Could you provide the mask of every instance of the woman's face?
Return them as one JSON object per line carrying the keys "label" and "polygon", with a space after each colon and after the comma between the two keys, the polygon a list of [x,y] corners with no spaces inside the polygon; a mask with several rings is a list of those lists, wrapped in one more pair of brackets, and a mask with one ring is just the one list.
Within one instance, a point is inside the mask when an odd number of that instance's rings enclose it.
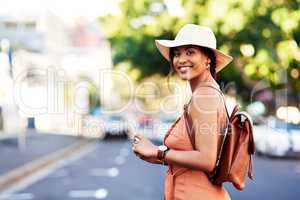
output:
{"label": "woman's face", "polygon": [[210,59],[197,47],[192,45],[187,45],[183,46],[179,46],[174,49],[174,54],[173,61],[172,59],[174,69],[179,75],[183,80],[190,80],[198,76],[207,69],[207,65],[210,63]]}

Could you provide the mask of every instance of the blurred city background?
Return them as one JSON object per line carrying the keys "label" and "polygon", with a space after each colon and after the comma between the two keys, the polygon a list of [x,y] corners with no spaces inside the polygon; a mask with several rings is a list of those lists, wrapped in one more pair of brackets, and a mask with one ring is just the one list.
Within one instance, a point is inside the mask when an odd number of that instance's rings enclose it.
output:
{"label": "blurred city background", "polygon": [[246,189],[242,192],[237,191],[230,185],[225,185],[233,199],[299,199],[300,177],[300,0],[112,0],[106,1],[28,0],[24,1],[12,0],[8,1],[0,0],[0,196],[0,200],[25,200],[29,199],[44,200],[66,200],[70,199],[147,200],[162,199],[165,167],[148,164],[138,159],[131,151],[131,137],[138,132],[144,134],[156,144],[161,144],[165,133],[180,114],[191,93],[188,84],[180,80],[176,75],[168,76],[170,68],[168,64],[159,53],[154,44],[155,39],[173,39],[180,28],[187,23],[194,23],[211,27],[216,35],[219,49],[234,57],[234,61],[217,75],[217,80],[226,96],[226,101],[229,111],[237,103],[252,115],[255,124],[254,133],[257,151],[254,160],[254,181],[248,181]]}

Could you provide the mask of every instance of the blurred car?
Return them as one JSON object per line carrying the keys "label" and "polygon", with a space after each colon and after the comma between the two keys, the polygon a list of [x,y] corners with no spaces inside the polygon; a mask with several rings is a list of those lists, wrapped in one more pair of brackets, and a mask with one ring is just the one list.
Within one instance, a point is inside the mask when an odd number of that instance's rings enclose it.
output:
{"label": "blurred car", "polygon": [[284,122],[277,119],[273,119],[268,121],[268,123],[264,125],[255,126],[254,131],[254,136],[256,147],[256,151],[260,154],[277,157],[300,157],[300,125],[293,124]]}
{"label": "blurred car", "polygon": [[246,108],[247,112],[251,115],[252,119],[254,125],[259,125],[263,123],[264,121],[264,119],[263,115],[264,115],[266,111],[266,107],[265,106],[262,102],[258,101],[257,101],[250,103]]}
{"label": "blurred car", "polygon": [[89,138],[95,138],[102,139],[106,136],[105,135],[103,131],[102,124],[103,126],[103,122],[98,116],[94,116],[90,115],[84,118],[84,120],[82,120],[82,129],[81,136]]}
{"label": "blurred car", "polygon": [[129,125],[129,123],[124,116],[117,114],[107,114],[101,116],[102,119],[103,131],[105,135],[105,138],[112,136],[116,137],[131,138],[131,133],[132,135],[131,129]]}
{"label": "blurred car", "polygon": [[138,124],[140,128],[149,127],[151,126],[153,121],[151,117],[143,114],[142,114],[138,116],[137,119]]}

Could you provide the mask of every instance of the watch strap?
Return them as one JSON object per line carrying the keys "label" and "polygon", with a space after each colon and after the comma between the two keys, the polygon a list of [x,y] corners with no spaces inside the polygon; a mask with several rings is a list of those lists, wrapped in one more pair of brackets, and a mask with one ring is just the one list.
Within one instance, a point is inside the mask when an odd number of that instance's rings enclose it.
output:
{"label": "watch strap", "polygon": [[164,159],[163,158],[164,151],[163,151],[159,149],[157,151],[157,158],[160,160]]}
{"label": "watch strap", "polygon": [[171,149],[167,148],[164,152],[163,150],[162,160],[166,160],[165,159],[167,152]]}

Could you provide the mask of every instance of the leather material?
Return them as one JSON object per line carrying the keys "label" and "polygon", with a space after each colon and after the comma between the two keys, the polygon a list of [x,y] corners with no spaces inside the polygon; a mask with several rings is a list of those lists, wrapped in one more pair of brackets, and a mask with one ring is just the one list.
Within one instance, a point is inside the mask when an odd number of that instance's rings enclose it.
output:
{"label": "leather material", "polygon": [[164,145],[162,145],[158,147],[157,153],[157,157],[158,159],[163,161],[165,157],[165,152],[170,149],[166,146]]}
{"label": "leather material", "polygon": [[157,152],[157,159],[162,160],[163,158],[164,151],[162,151],[158,149]]}
{"label": "leather material", "polygon": [[[220,185],[224,182],[230,182],[239,190],[243,190],[245,186],[247,176],[253,180],[252,165],[252,156],[255,151],[255,147],[253,135],[253,123],[251,117],[248,113],[244,112],[240,112],[239,105],[236,105],[232,112],[230,116],[229,115],[226,106],[223,94],[220,90],[212,86],[207,86],[213,88],[219,91],[222,96],[228,119],[226,128],[222,137],[222,141],[221,145],[220,145],[215,168],[212,173],[208,174],[213,184]],[[193,129],[190,129],[193,127],[192,122],[187,110],[188,105],[185,105],[184,110],[184,115],[187,126],[187,129],[190,140],[193,146],[195,150],[195,134]]]}

